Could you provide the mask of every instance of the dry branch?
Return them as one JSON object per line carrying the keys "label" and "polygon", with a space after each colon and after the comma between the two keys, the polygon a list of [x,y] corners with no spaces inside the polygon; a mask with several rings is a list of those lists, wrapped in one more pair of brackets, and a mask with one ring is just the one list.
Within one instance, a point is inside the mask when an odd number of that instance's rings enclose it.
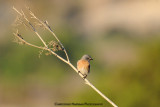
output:
{"label": "dry branch", "polygon": [[[17,42],[25,44],[29,46],[30,46],[41,49],[41,50],[45,50],[54,55],[59,59],[67,64],[78,73],[80,77],[83,78],[83,79],[88,86],[89,86],[101,96],[113,106],[115,107],[119,107],[115,104],[101,92],[92,84],[85,78],[86,79],[84,79],[82,74],[77,72],[79,71],[76,68],[72,63],[70,63],[69,57],[65,48],[61,42],[53,31],[49,25],[47,21],[44,22],[37,18],[32,11],[28,8],[29,12],[31,16],[31,18],[35,19],[38,22],[37,25],[41,25],[51,33],[57,41],[59,43],[55,46],[51,46],[53,47],[50,46],[54,44],[55,43],[51,41],[48,45],[46,43],[37,31],[33,25],[28,19],[27,17],[21,9],[21,12],[19,11],[14,7],[13,8],[23,20],[22,19],[20,23],[22,23],[26,26],[28,27],[29,25],[32,30],[37,36],[41,41],[42,42],[44,46],[38,46],[30,43],[23,39],[23,37],[18,33],[18,29],[16,33],[13,33],[18,40],[17,41]],[[65,55],[66,55],[66,59],[58,55],[55,51],[57,51],[60,50],[64,51]],[[58,49],[54,49],[57,48],[57,45],[60,45],[60,48]],[[28,24],[27,26],[23,21],[27,22]]]}

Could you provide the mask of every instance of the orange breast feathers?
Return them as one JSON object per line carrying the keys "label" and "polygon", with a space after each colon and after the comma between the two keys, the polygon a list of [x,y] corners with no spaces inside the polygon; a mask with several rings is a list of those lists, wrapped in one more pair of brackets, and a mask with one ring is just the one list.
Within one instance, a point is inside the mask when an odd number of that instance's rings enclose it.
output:
{"label": "orange breast feathers", "polygon": [[89,74],[90,68],[90,63],[86,60],[79,60],[77,63],[77,68],[80,72],[82,69],[86,69],[88,72]]}

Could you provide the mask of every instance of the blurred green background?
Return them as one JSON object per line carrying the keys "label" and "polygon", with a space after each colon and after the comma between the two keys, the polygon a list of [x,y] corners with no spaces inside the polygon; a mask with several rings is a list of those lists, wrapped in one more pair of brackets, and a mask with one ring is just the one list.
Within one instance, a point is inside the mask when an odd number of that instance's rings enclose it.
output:
{"label": "blurred green background", "polygon": [[[19,45],[13,42],[13,33],[15,30],[13,23],[16,17],[16,13],[12,10],[12,6],[14,6],[18,9],[25,9],[25,5],[29,6],[36,16],[43,20],[47,20],[67,50],[72,63],[76,66],[76,62],[80,59],[82,55],[87,54],[91,55],[94,59],[91,63],[91,72],[87,78],[103,93],[119,106],[122,107],[156,107],[160,105],[160,10],[160,0],[93,0],[95,1],[89,0],[85,1],[79,0],[36,0],[1,0],[0,3],[0,107],[54,107],[56,102],[61,103],[103,103],[103,107],[110,107],[111,105],[89,87],[85,85],[83,80],[67,65],[53,56],[46,56],[43,54],[39,59],[38,55],[40,50],[26,45]],[[23,36],[25,38],[31,42],[37,44],[42,45],[37,37],[31,31],[21,28],[20,32]],[[41,37],[47,40],[52,40],[53,38],[50,33],[46,33]],[[61,52],[60,55],[65,56]]]}

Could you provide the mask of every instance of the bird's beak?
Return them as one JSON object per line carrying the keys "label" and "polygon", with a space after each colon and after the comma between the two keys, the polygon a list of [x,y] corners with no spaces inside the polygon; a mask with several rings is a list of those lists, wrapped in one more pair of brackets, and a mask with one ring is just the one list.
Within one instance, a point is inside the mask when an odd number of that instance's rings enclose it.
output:
{"label": "bird's beak", "polygon": [[93,60],[91,57],[90,60]]}

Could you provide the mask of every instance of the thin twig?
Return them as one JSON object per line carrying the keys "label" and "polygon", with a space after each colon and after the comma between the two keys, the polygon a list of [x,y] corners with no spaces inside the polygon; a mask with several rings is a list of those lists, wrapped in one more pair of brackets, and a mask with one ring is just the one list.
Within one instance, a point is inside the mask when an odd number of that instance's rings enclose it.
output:
{"label": "thin twig", "polygon": [[[21,40],[21,41],[30,46],[41,49],[48,51],[54,55],[62,61],[69,65],[73,70],[74,68],[74,72],[75,71],[79,74],[82,79],[83,77],[84,76],[80,73],[78,73],[78,71],[75,66],[73,66],[72,62],[71,64],[67,53],[67,52],[63,45],[53,31],[50,27],[48,23],[47,22],[43,22],[40,20],[30,11],[31,16],[40,22],[48,31],[52,33],[52,34],[56,39],[62,47],[62,48],[64,51],[67,58],[67,60],[63,58],[57,54],[52,50],[50,48],[49,49],[47,45],[36,30],[29,20],[27,18],[23,12],[22,10],[22,13],[17,10],[17,9],[13,7],[13,8],[19,15],[23,16],[23,17],[29,24],[32,28],[32,29],[34,32],[39,38],[45,46],[46,47],[40,47],[32,44],[24,40],[21,36],[16,33],[13,34]],[[101,92],[92,84],[85,78],[86,79],[83,79],[88,86],[89,86],[101,96],[113,106],[115,107],[119,107],[115,104],[107,97]]]}
{"label": "thin twig", "polygon": [[98,94],[99,94],[112,105],[115,107],[119,107],[114,103],[107,97],[101,92],[93,85],[86,79],[85,80],[86,84],[93,88]]}
{"label": "thin twig", "polygon": [[19,15],[24,16],[24,18],[29,24],[33,29],[32,29],[42,42],[45,46],[45,47],[49,48],[48,47],[44,41],[39,34],[35,29],[34,27],[27,18],[23,12],[23,10],[21,14],[14,6],[13,8]]}
{"label": "thin twig", "polygon": [[44,22],[37,18],[34,14],[29,8],[28,10],[30,11],[30,15],[32,15],[32,18],[36,19],[38,21],[51,33],[59,43],[62,47],[64,50],[65,54],[67,58],[67,61],[70,62],[67,52],[65,48],[61,42],[53,31],[49,25],[47,21]]}
{"label": "thin twig", "polygon": [[39,47],[41,46],[34,45],[24,40],[22,37],[18,36],[18,34],[17,33],[13,33],[17,38],[25,44],[30,46],[44,50],[44,49],[47,50],[45,47]]}
{"label": "thin twig", "polygon": [[[50,52],[61,60],[66,63],[67,62],[67,63],[70,62],[68,56],[67,52],[66,51],[63,52],[65,52],[68,59],[67,61],[53,51],[50,49],[48,47],[44,41],[34,27],[31,23],[27,18],[23,12],[23,10],[21,14],[14,6],[13,8],[19,15],[24,17],[24,18],[29,24],[32,28],[32,29],[34,32],[40,39],[45,46],[46,48],[44,49],[46,49]],[[55,36],[57,40],[61,45],[62,46],[63,46],[61,43],[54,33],[53,33]],[[40,21],[40,20],[33,15],[34,17],[35,18]],[[64,47],[62,47],[64,50],[65,50]],[[29,45],[31,45],[30,43]],[[33,14],[33,13],[32,12],[32,14]],[[43,24],[43,23],[42,22],[42,24]],[[45,24],[44,23],[44,25],[45,25]]]}

